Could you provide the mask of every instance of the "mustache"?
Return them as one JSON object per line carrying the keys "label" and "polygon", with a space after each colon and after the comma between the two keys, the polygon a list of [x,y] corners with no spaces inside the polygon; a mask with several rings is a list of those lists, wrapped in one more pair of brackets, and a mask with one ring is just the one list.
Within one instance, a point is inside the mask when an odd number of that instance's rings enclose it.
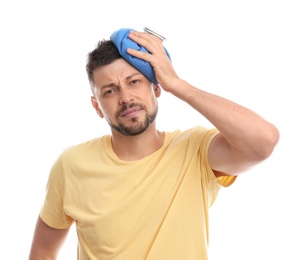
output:
{"label": "mustache", "polygon": [[131,108],[135,107],[139,107],[141,109],[146,109],[145,105],[144,105],[140,103],[132,103],[128,105],[123,105],[120,110],[116,113],[116,117],[120,117],[121,114],[125,111]]}

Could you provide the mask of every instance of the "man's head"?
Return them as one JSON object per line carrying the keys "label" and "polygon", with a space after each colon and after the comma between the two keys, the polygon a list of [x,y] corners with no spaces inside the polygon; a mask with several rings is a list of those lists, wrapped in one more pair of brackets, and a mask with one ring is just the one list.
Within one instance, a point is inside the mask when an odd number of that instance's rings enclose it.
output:
{"label": "man's head", "polygon": [[140,134],[146,130],[155,120],[157,114],[158,108],[156,97],[160,96],[160,87],[152,83],[141,73],[124,59],[120,55],[114,44],[111,41],[105,40],[99,42],[96,48],[88,54],[88,61],[86,68],[93,95],[91,99],[92,104],[100,118],[105,118],[112,129],[121,134],[127,136],[131,136]]}

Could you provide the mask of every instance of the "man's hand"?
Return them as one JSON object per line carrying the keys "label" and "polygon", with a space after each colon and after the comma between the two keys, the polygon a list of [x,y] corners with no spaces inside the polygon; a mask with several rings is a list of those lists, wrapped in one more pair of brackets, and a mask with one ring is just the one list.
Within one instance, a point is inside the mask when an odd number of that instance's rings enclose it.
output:
{"label": "man's hand", "polygon": [[137,43],[147,49],[151,53],[146,53],[138,51],[131,49],[127,49],[127,52],[131,55],[144,60],[150,63],[154,71],[156,78],[158,82],[165,91],[171,91],[172,88],[175,88],[177,82],[180,80],[174,69],[170,59],[169,58],[166,53],[164,47],[160,38],[150,33],[142,32],[130,31],[129,38]]}

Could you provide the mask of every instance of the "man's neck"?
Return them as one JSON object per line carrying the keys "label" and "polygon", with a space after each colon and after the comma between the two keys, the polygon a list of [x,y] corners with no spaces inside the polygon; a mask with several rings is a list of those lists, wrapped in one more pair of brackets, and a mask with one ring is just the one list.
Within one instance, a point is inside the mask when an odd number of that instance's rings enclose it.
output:
{"label": "man's neck", "polygon": [[163,145],[164,137],[164,133],[159,131],[151,125],[145,132],[139,135],[133,136],[125,136],[113,130],[112,139],[112,143],[113,149],[115,153],[121,160],[130,161],[138,160],[143,158],[151,154],[159,149]]}

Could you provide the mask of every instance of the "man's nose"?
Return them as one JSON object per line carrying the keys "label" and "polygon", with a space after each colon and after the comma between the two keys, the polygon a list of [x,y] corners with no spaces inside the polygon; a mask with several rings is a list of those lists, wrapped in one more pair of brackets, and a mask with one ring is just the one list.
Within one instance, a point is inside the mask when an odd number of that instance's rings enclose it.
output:
{"label": "man's nose", "polygon": [[135,100],[134,99],[132,93],[126,88],[124,87],[120,89],[120,98],[119,103],[122,104],[126,104],[130,103]]}

